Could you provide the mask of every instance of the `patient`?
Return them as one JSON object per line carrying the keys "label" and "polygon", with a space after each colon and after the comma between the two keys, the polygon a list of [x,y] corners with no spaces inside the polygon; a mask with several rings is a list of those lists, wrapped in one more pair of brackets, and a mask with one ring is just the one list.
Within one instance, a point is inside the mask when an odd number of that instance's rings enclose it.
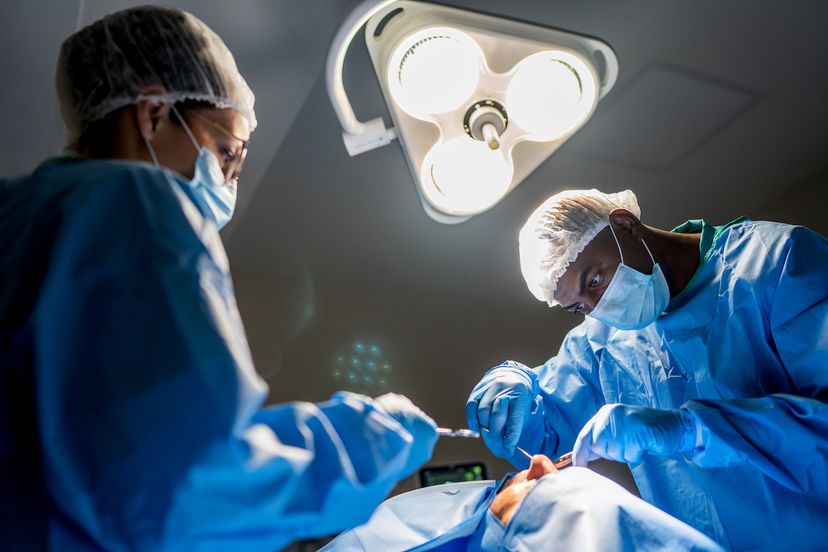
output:
{"label": "patient", "polygon": [[505,477],[500,482],[490,481],[447,484],[408,492],[385,501],[366,524],[342,534],[322,550],[327,551],[400,551],[413,549],[446,551],[545,550],[556,549],[585,551],[644,550],[665,550],[721,551],[721,547],[703,534],[640,499],[610,480],[588,469],[573,467],[557,471],[549,457],[535,454],[528,469]]}

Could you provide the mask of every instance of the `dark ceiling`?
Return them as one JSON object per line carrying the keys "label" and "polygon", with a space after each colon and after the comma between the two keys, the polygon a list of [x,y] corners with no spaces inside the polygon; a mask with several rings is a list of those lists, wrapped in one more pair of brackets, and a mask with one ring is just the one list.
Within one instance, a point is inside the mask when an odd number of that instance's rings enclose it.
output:
{"label": "dark ceiling", "polygon": [[[324,89],[323,64],[331,35],[352,3],[340,0],[232,2],[173,2],[201,17],[226,39],[256,94],[260,128],[255,136],[236,219],[223,234],[236,272],[278,276],[287,263],[302,262],[318,279],[356,285],[409,290],[439,289],[485,297],[515,289],[520,282],[516,269],[515,235],[529,211],[546,196],[565,188],[633,189],[639,196],[645,222],[665,227],[695,216],[718,221],[760,210],[790,189],[809,181],[827,165],[824,128],[828,128],[828,37],[826,2],[748,1],[510,1],[456,1],[448,3],[594,35],[607,41],[616,51],[621,69],[618,83],[586,126],[493,210],[456,227],[442,226],[424,215],[398,143],[349,159]],[[60,150],[62,136],[51,83],[57,47],[78,21],[89,22],[108,12],[140,2],[92,0],[82,3],[37,0],[7,5],[3,18],[2,51],[0,71],[4,79],[0,175],[29,171],[42,157]],[[387,114],[361,36],[355,41],[346,65],[346,80],[357,114],[365,119]]]}

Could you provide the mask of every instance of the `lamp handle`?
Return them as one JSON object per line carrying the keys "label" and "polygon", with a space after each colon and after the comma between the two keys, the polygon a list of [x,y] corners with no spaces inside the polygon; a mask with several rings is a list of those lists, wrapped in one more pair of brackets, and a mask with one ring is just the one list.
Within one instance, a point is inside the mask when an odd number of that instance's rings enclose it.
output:
{"label": "lamp handle", "polygon": [[617,79],[619,71],[617,58],[613,49],[607,44],[599,40],[592,40],[591,42],[595,53],[600,55],[604,61],[604,69],[602,77],[600,98],[603,98],[613,87]]}
{"label": "lamp handle", "polygon": [[343,68],[347,51],[355,35],[370,18],[383,9],[398,0],[364,0],[343,19],[338,28],[329,49],[326,64],[326,86],[331,103],[343,129],[343,140],[351,156],[388,144],[396,136],[393,129],[386,129],[381,117],[367,122],[359,121],[354,112],[343,83]]}

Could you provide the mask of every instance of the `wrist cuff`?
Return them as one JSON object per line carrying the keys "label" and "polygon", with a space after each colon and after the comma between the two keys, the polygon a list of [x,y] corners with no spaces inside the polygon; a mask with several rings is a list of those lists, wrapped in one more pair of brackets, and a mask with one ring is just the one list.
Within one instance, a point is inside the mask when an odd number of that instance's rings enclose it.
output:
{"label": "wrist cuff", "polygon": [[677,410],[682,431],[681,452],[691,451],[700,445],[701,431],[694,415],[688,410],[682,408]]}

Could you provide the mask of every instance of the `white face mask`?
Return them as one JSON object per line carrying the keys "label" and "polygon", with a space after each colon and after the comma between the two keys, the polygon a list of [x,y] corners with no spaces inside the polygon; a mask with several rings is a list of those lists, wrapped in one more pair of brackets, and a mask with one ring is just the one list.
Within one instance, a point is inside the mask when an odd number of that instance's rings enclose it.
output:
{"label": "white face mask", "polygon": [[641,329],[651,324],[663,313],[670,301],[669,287],[660,267],[655,261],[646,243],[641,241],[653,261],[653,269],[650,275],[644,274],[624,264],[621,248],[611,224],[610,228],[619,250],[621,261],[613,277],[598,303],[588,316],[601,321],[610,326],[623,330]]}
{"label": "white face mask", "polygon": [[[184,119],[173,105],[171,108],[187,133],[198,153],[195,163],[193,179],[187,181],[181,178],[192,190],[200,207],[207,212],[220,230],[227,224],[232,217],[237,199],[237,190],[235,182],[227,182],[221,170],[220,164],[214,153],[207,148],[199,145]],[[146,144],[155,165],[161,167],[149,140],[144,138]]]}

